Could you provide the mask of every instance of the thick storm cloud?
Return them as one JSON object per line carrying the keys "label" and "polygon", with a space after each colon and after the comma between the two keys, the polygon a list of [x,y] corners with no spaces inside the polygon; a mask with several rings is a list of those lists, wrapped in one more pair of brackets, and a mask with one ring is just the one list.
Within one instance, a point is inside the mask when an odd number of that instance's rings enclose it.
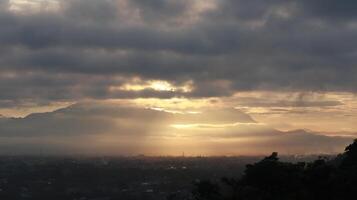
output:
{"label": "thick storm cloud", "polygon": [[[332,91],[357,92],[357,69],[355,65],[357,48],[357,16],[354,11],[357,4],[353,1],[317,1],[269,0],[265,1],[251,0],[215,0],[201,1],[179,0],[154,0],[150,1],[138,0],[90,0],[38,1],[37,6],[30,8],[15,0],[0,0],[0,101],[10,102],[32,101],[36,102],[51,101],[93,99],[152,97],[164,98],[181,97],[210,97],[229,96],[240,91],[266,90],[271,91]],[[112,90],[132,81],[136,77],[144,81],[155,80],[166,81],[178,87],[191,80],[193,90],[186,92],[176,91],[157,91],[148,89],[140,91]]]}

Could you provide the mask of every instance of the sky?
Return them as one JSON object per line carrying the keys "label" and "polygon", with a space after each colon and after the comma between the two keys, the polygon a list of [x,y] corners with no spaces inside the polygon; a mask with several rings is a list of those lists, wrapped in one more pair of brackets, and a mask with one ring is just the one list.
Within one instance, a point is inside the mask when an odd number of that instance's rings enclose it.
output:
{"label": "sky", "polygon": [[341,152],[357,135],[357,36],[357,2],[352,0],[339,1],[335,0],[148,0],[0,0],[0,154],[46,154],[181,155],[183,151],[187,155],[259,155],[277,151],[283,154],[312,154]]}

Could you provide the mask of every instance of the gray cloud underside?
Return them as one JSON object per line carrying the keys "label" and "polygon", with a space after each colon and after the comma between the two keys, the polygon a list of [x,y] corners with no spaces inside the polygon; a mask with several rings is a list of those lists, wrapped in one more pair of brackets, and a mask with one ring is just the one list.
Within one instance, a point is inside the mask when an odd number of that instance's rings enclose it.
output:
{"label": "gray cloud underside", "polygon": [[[91,103],[73,105],[53,112],[46,113],[32,114],[24,118],[0,118],[0,130],[1,144],[0,153],[7,153],[12,145],[12,153],[22,153],[21,148],[27,149],[26,153],[38,153],[39,147],[54,153],[70,153],[74,148],[79,153],[88,152],[88,147],[93,152],[101,152],[100,146],[105,146],[105,142],[98,140],[91,141],[90,138],[105,136],[113,138],[112,141],[116,141],[116,148],[123,149],[115,154],[140,153],[144,152],[148,145],[157,146],[156,140],[163,140],[174,141],[181,138],[176,138],[177,133],[181,137],[196,141],[197,145],[205,144],[204,151],[210,151],[223,154],[232,152],[261,153],[277,150],[287,153],[334,153],[342,150],[344,146],[351,142],[353,138],[343,137],[331,137],[301,130],[286,132],[278,131],[256,122],[247,115],[235,109],[217,110],[208,110],[200,114],[174,114],[155,110],[118,105]],[[169,124],[202,124],[192,131],[171,128]],[[220,127],[213,127],[218,124],[224,125],[239,122],[238,126]],[[146,141],[146,146],[140,143],[137,141]],[[20,145],[21,149],[14,149]],[[183,143],[181,148],[185,148]],[[223,149],[232,149],[226,151]]]}
{"label": "gray cloud underside", "polygon": [[[194,1],[183,0],[124,1],[126,6],[119,6],[119,1],[79,0],[60,1],[61,9],[57,12],[44,12],[29,14],[21,14],[12,12],[7,9],[7,1],[0,0],[0,91],[2,100],[18,101],[32,99],[37,101],[74,100],[85,98],[95,99],[149,97],[169,98],[177,96],[203,97],[212,96],[228,96],[237,91],[256,90],[277,90],[348,91],[357,92],[357,77],[356,58],[357,46],[357,18],[355,1],[318,0],[314,1],[270,0],[264,2],[256,0],[229,0],[217,1],[214,8],[201,11],[195,7]],[[114,92],[109,90],[110,86],[123,84],[125,80],[118,81],[118,77],[140,77],[144,79],[159,79],[166,80],[178,85],[192,79],[195,89],[192,93],[145,91],[139,92]]]}

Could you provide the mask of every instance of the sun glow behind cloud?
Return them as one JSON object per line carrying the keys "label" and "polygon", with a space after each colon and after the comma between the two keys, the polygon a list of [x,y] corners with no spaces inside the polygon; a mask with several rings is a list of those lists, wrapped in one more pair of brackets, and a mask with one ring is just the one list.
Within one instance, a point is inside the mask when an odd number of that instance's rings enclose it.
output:
{"label": "sun glow behind cloud", "polygon": [[182,85],[175,86],[170,83],[166,81],[160,80],[155,80],[143,81],[139,79],[134,79],[130,84],[130,82],[118,87],[116,86],[111,87],[110,89],[114,91],[116,90],[131,91],[141,91],[149,89],[157,91],[170,92],[179,92],[188,93],[192,91],[193,89],[192,82],[187,82]]}

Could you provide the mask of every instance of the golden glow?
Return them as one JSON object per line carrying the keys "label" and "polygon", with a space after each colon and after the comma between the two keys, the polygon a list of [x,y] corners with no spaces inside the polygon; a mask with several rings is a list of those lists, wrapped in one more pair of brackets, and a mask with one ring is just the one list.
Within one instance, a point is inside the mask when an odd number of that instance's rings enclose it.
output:
{"label": "golden glow", "polygon": [[334,135],[338,132],[348,135],[357,133],[357,124],[355,123],[357,120],[357,97],[354,93],[340,92],[244,92],[242,93],[238,93],[233,97],[225,100],[230,103],[237,102],[233,105],[238,109],[239,109],[250,115],[259,122],[263,122],[281,130],[287,131],[297,129],[307,129],[319,132],[323,134],[329,134]]}
{"label": "golden glow", "polygon": [[128,83],[118,87],[115,86],[111,87],[111,90],[136,91],[140,91],[148,89],[151,89],[157,91],[163,91],[180,92],[187,93],[193,91],[192,82],[187,82],[183,85],[179,86],[175,86],[170,83],[166,81],[158,80],[152,80],[148,81],[134,80],[133,83]]}
{"label": "golden glow", "polygon": [[256,123],[241,123],[237,122],[239,123],[227,124],[172,124],[171,127],[178,129],[195,129],[202,128],[206,129],[207,127],[208,129],[215,128],[213,129],[220,128],[220,129],[225,128],[237,127],[253,125],[254,126],[262,125],[264,124]]}
{"label": "golden glow", "polygon": [[196,99],[180,98],[163,99],[155,98],[139,98],[137,99],[133,99],[132,102],[138,106],[151,107],[161,108],[169,110],[197,110],[203,108],[213,107],[218,108],[219,108],[225,105],[217,102],[215,98]]}
{"label": "golden glow", "polygon": [[164,81],[152,81],[150,82],[149,83],[149,87],[155,90],[160,91],[174,91],[177,89],[174,87],[169,83]]}
{"label": "golden glow", "polygon": [[202,112],[196,111],[185,111],[175,110],[171,110],[163,108],[155,107],[149,107],[149,109],[156,110],[156,111],[160,111],[174,114],[199,114]]}
{"label": "golden glow", "polygon": [[[163,99],[106,100],[113,110],[117,107],[139,107],[173,114],[158,113],[154,116],[148,115],[141,109],[132,109],[134,114],[127,117],[127,113],[114,112],[106,116],[104,110],[98,118],[107,120],[112,122],[105,132],[84,137],[85,145],[77,145],[69,141],[68,145],[74,145],[80,152],[124,154],[126,155],[142,153],[149,155],[181,155],[184,150],[186,155],[254,155],[274,151],[299,153],[314,152],[337,152],[346,145],[332,147],[328,146],[321,150],[319,146],[314,145],[309,147],[310,149],[286,146],[283,139],[281,141],[279,133],[270,132],[274,129],[286,130],[301,129],[310,129],[315,132],[324,131],[320,134],[339,135],[351,135],[357,128],[356,124],[357,118],[354,114],[357,100],[354,95],[338,94],[314,94],[304,97],[308,102],[312,102],[316,95],[321,97],[318,101],[328,101],[338,100],[343,103],[335,106],[295,107],[287,103],[286,108],[278,104],[273,104],[276,100],[290,95],[293,99],[285,98],[289,101],[296,101],[295,94],[269,93],[271,94],[257,93],[238,94],[233,97],[220,98],[188,99],[183,98]],[[227,112],[233,112],[226,107],[243,109],[251,115],[256,122],[239,122],[238,116]],[[38,107],[36,111],[49,111],[56,107],[50,107]],[[262,101],[272,103],[270,105],[253,104]],[[103,103],[103,99],[96,101],[91,101],[94,105]],[[279,142],[280,146],[271,146],[272,142]],[[278,112],[274,110],[278,107],[285,110]],[[59,141],[67,145],[66,138]],[[58,140],[53,140],[52,144],[58,144]],[[212,112],[215,108],[219,112]],[[14,113],[21,112],[15,109]],[[95,112],[91,117],[95,118]],[[227,122],[229,118],[233,122]]]}
{"label": "golden glow", "polygon": [[[340,133],[344,135],[351,135],[357,132],[357,96],[352,93],[340,93],[332,92],[326,93],[310,92],[306,93],[288,92],[274,92],[256,91],[254,92],[240,92],[231,97],[203,98],[192,99],[190,98],[173,98],[169,99],[149,98],[139,98],[122,100],[118,99],[106,100],[106,102],[116,104],[123,104],[138,107],[151,109],[180,115],[189,114],[199,114],[208,109],[215,109],[219,110],[227,108],[235,108],[249,115],[256,121],[260,123],[266,124],[276,129],[286,131],[298,129],[308,129],[326,134],[337,135]],[[22,117],[34,112],[47,112],[68,106],[74,102],[66,103],[54,103],[45,106],[27,105],[19,106],[15,108],[0,108],[0,114],[4,116],[13,117]],[[120,89],[133,90],[141,90],[145,88],[155,88],[155,90],[176,90],[180,86],[174,86],[168,82],[156,80],[147,81],[135,80]],[[207,127],[207,124],[196,124],[200,121],[191,122],[186,121],[177,123],[171,123],[173,128],[189,128],[203,126]],[[214,124],[214,116],[210,122]],[[10,73],[5,76],[11,76]],[[221,127],[226,125],[217,125]]]}
{"label": "golden glow", "polygon": [[231,97],[192,99],[184,98],[162,99],[153,98],[143,99],[135,99],[131,101],[138,106],[142,106],[156,108],[178,112],[193,111],[201,111],[210,108],[214,108],[218,109],[234,107],[250,115],[257,121],[271,126],[280,130],[287,131],[297,129],[307,129],[317,131],[325,134],[336,134],[336,132],[344,132],[344,134],[354,134],[357,130],[357,97],[354,93],[320,92],[306,92],[302,93],[296,92],[278,92],[256,91],[254,92],[240,92]]}

